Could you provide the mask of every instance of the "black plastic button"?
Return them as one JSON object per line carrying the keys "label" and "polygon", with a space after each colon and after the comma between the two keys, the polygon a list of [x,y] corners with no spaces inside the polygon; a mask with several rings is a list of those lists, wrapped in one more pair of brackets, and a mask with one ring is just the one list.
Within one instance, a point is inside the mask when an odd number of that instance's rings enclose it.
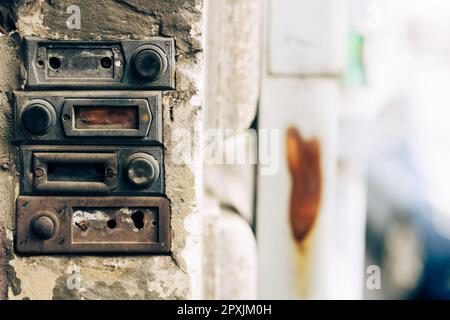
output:
{"label": "black plastic button", "polygon": [[21,119],[24,126],[30,133],[37,135],[42,135],[46,133],[51,129],[52,125],[52,114],[49,109],[45,105],[38,103],[29,106],[24,110],[21,116]]}
{"label": "black plastic button", "polygon": [[159,53],[154,50],[150,49],[143,49],[137,53],[134,59],[134,66],[136,73],[137,71],[138,76],[148,81],[155,81],[159,79],[161,75],[164,71],[164,63],[163,59]]}
{"label": "black plastic button", "polygon": [[140,153],[134,155],[130,157],[127,170],[128,178],[131,183],[137,187],[142,188],[148,188],[158,179],[159,175],[159,167],[158,163],[156,159],[150,155],[144,153]]}

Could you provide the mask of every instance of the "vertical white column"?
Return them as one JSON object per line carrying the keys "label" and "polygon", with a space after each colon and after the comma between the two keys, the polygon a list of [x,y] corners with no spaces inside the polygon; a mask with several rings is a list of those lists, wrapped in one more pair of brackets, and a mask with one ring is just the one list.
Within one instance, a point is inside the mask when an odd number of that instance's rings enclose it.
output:
{"label": "vertical white column", "polygon": [[[259,298],[276,299],[318,298],[324,299],[353,297],[358,299],[359,294],[343,294],[342,267],[337,258],[340,235],[351,232],[351,228],[339,229],[339,213],[336,196],[338,114],[341,101],[341,89],[339,78],[345,69],[348,25],[348,7],[346,1],[266,0],[264,63],[259,122],[260,129],[279,130],[279,145],[273,152],[278,153],[279,167],[275,174],[269,174],[261,164],[258,186],[257,235],[259,250]],[[292,151],[290,160],[298,162],[301,173],[293,176],[288,165],[287,137],[288,128],[293,128],[302,138],[288,146]],[[291,214],[296,215],[300,212],[305,215],[296,226],[292,223]],[[352,271],[354,261],[348,261],[347,269]],[[295,229],[301,229],[301,236],[294,237]],[[260,141],[259,152],[264,148]]]}

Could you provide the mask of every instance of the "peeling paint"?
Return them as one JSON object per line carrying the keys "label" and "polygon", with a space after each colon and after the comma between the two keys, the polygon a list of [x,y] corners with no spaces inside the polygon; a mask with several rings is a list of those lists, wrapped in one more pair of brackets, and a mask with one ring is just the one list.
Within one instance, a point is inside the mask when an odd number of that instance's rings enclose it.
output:
{"label": "peeling paint", "polygon": [[6,268],[7,272],[8,284],[8,291],[9,289],[12,293],[12,294],[16,296],[20,294],[22,291],[21,285],[21,281],[17,276],[16,272],[13,266],[7,264]]}
{"label": "peeling paint", "polygon": [[14,272],[17,280],[20,280],[20,290],[14,290],[14,284],[11,289],[15,299],[22,299],[25,297],[38,297],[42,300],[48,300],[52,298],[52,290],[55,285],[57,276],[53,271],[51,266],[41,263],[37,260],[31,259],[24,264],[19,264],[16,259],[9,262],[12,268],[11,272]]}
{"label": "peeling paint", "polygon": [[18,30],[20,34],[35,34],[44,32],[49,30],[49,28],[42,24],[44,18],[43,5],[45,0],[39,0],[35,1],[32,1],[18,7],[17,16],[21,18],[16,21],[17,30]]}
{"label": "peeling paint", "polygon": [[95,212],[90,212],[79,210],[78,210],[73,213],[73,224],[76,225],[85,220],[92,221],[101,221],[106,222],[111,218],[107,214],[98,210],[94,211]]}
{"label": "peeling paint", "polygon": [[111,243],[114,242],[158,242],[158,216],[153,209],[145,208],[136,208],[125,207],[121,208],[109,208],[97,209],[93,208],[75,209],[72,219],[72,242],[96,242],[98,243],[105,242]]}

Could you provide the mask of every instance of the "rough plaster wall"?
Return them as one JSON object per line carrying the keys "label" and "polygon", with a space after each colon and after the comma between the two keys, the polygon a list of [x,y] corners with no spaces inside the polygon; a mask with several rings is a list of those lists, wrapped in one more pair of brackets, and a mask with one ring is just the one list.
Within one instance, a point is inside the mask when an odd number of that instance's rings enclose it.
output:
{"label": "rough plaster wall", "polygon": [[[0,221],[6,225],[7,232],[8,278],[8,299],[166,299],[197,298],[199,277],[199,224],[198,205],[201,192],[201,163],[199,137],[202,109],[200,95],[202,60],[203,0],[101,0],[97,1],[83,0],[38,0],[34,1],[23,1],[18,8],[16,26],[20,37],[32,35],[52,39],[96,39],[143,38],[147,36],[166,36],[175,38],[177,51],[177,91],[163,93],[163,106],[166,171],[166,192],[172,207],[172,256],[146,257],[20,257],[15,255],[12,248],[14,225],[13,202],[17,193],[16,172],[13,148],[9,147],[11,125],[5,119],[10,117],[11,111],[6,92],[19,86],[17,81],[19,72],[18,47],[17,34],[0,37],[0,118],[0,161],[6,164],[0,173]],[[176,166],[171,160],[171,151],[177,141],[171,139],[173,130],[181,127],[192,132],[191,163]],[[81,10],[81,30],[70,30],[65,26],[68,15],[65,9],[70,5],[78,5]],[[79,285],[71,291],[66,284],[73,281],[73,267],[79,268]]]}
{"label": "rough plaster wall", "polygon": [[[256,138],[252,140],[247,133],[242,131],[250,127],[256,116],[261,83],[262,31],[262,22],[263,0],[215,0],[208,3],[208,12],[206,41],[207,45],[205,66],[206,70],[205,79],[205,120],[204,127],[207,131],[205,135],[205,156],[215,158],[216,154],[236,155],[239,151],[251,159],[256,148]],[[253,215],[253,205],[255,166],[250,163],[244,165],[211,163],[211,159],[205,159],[204,176],[205,190],[208,194],[217,198],[224,205],[233,208],[251,223]],[[213,131],[208,129],[220,129],[219,141],[210,137],[217,138]],[[232,145],[236,142],[236,149],[223,151],[227,144]]]}
{"label": "rough plaster wall", "polygon": [[[205,120],[204,124],[205,134],[205,156],[214,159],[205,159],[204,176],[205,191],[212,196],[217,197],[222,204],[234,208],[251,223],[253,212],[254,178],[255,166],[247,163],[246,165],[210,163],[215,159],[215,155],[224,153],[223,147],[227,144],[237,143],[236,150],[226,150],[227,155],[236,155],[238,151],[251,158],[256,147],[256,138],[250,144],[242,143],[246,134],[243,130],[249,129],[256,116],[261,80],[262,33],[262,22],[263,0],[216,0],[208,2],[207,17],[205,76]],[[221,130],[216,135],[213,130]]]}
{"label": "rough plaster wall", "polygon": [[11,242],[7,240],[11,238],[11,232],[14,227],[13,222],[13,218],[17,172],[15,164],[16,154],[16,149],[10,143],[12,131],[12,116],[13,112],[11,106],[8,93],[19,86],[20,66],[20,61],[18,55],[18,46],[19,40],[16,34],[10,37],[0,35],[0,140],[0,230],[3,229],[0,241],[0,270],[0,290],[0,299],[5,298],[7,289],[6,286],[10,277],[15,279],[14,271],[6,262],[12,257]]}
{"label": "rough plaster wall", "polygon": [[257,299],[257,250],[255,237],[248,223],[233,211],[221,207],[217,199],[206,195],[204,199],[204,205],[209,208],[203,217],[205,246],[204,244],[204,267],[203,271],[204,277],[208,281],[204,281],[204,294],[206,299],[241,300]]}
{"label": "rough plaster wall", "polygon": [[256,115],[260,84],[262,24],[262,14],[263,2],[259,0],[214,0],[208,5],[207,39],[205,97],[205,129],[245,129],[249,128]]}
{"label": "rough plaster wall", "polygon": [[[249,164],[218,164],[215,155],[222,155],[222,159],[242,152],[250,159],[255,159],[256,140],[242,130],[249,128],[256,114],[260,83],[261,59],[261,48],[262,0],[212,0],[208,2],[207,16],[205,94],[205,144],[204,183],[205,195],[203,205],[203,257],[204,297],[208,299],[256,299],[256,241],[248,223],[252,223],[253,208],[255,165]],[[216,133],[208,129],[220,129],[215,139],[208,139]]]}

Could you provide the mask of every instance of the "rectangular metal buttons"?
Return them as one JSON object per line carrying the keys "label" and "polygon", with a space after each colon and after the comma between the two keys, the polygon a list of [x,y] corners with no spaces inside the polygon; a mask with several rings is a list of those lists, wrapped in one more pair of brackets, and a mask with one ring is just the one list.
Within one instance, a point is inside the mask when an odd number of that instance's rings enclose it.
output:
{"label": "rectangular metal buttons", "polygon": [[14,140],[20,147],[19,169],[20,173],[20,193],[16,205],[16,224],[15,245],[17,253],[37,255],[50,254],[169,254],[171,242],[170,219],[171,215],[170,202],[165,196],[165,178],[162,101],[162,90],[175,90],[175,48],[173,39],[159,37],[142,40],[93,41],[56,41],[29,37],[24,40],[26,76],[25,91],[14,91],[14,117],[15,121]]}

